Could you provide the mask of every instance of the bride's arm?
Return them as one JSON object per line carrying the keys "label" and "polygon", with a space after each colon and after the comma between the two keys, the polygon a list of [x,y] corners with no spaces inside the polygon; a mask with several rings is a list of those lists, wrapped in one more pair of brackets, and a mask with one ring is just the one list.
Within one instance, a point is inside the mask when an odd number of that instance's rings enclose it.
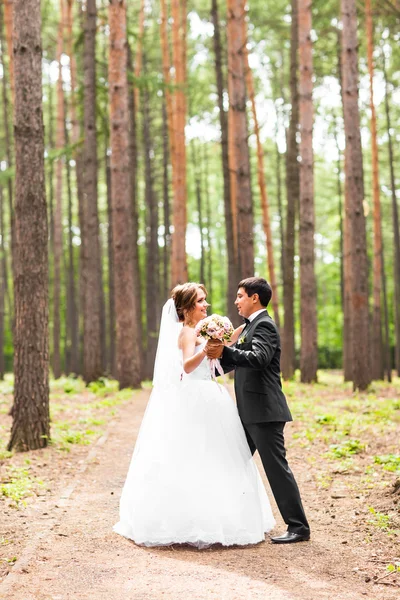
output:
{"label": "bride's arm", "polygon": [[196,339],[196,335],[193,329],[185,326],[182,330],[180,338],[180,346],[182,350],[183,354],[183,366],[185,373],[190,373],[196,369],[206,356],[204,350],[195,353]]}

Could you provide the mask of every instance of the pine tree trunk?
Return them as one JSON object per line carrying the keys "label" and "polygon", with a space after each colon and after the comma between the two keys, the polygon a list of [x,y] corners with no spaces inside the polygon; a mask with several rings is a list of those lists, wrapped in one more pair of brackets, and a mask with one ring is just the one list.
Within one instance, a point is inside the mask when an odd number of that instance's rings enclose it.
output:
{"label": "pine tree trunk", "polygon": [[0,184],[0,238],[1,236],[0,245],[0,380],[4,380],[5,368],[4,343],[5,317],[5,308],[6,286],[5,273],[4,266],[5,258],[4,235],[4,208],[3,204],[4,200],[3,195],[3,188]]}
{"label": "pine tree trunk", "polygon": [[204,144],[204,156],[203,160],[204,166],[204,186],[206,201],[206,227],[207,233],[206,237],[207,243],[207,290],[210,298],[212,299],[213,287],[213,263],[212,242],[211,231],[212,225],[211,204],[211,200],[209,190],[209,161],[206,144]]}
{"label": "pine tree trunk", "polygon": [[350,226],[349,231],[349,243],[351,254],[351,299],[353,383],[354,389],[365,390],[371,381],[371,373],[369,356],[369,338],[368,329],[369,325],[368,304],[368,268],[366,246],[366,231],[363,204],[364,199],[362,154],[360,134],[360,121],[358,103],[357,17],[355,0],[341,0],[341,9],[343,25],[342,42],[343,93],[346,146],[345,174],[349,203]]}
{"label": "pine tree trunk", "polygon": [[[49,163],[48,176],[48,208],[49,234],[50,260],[54,255],[54,162],[52,159]],[[55,146],[54,139],[54,115],[53,92],[53,86],[50,80],[49,82],[48,89],[48,136],[47,141],[49,150],[54,150]]]}
{"label": "pine tree trunk", "polygon": [[[56,190],[54,220],[54,268],[53,291],[53,358],[52,362],[54,378],[60,378],[62,372],[61,363],[60,343],[61,333],[61,317],[60,313],[61,307],[61,263],[63,252],[62,202],[63,188],[63,157],[60,156],[57,160],[56,167]],[[57,43],[56,59],[58,63],[57,100],[56,133],[56,146],[57,150],[61,150],[65,147],[64,124],[64,98],[61,57],[63,52],[64,22],[63,0],[60,0],[60,18]]]}
{"label": "pine tree trunk", "polygon": [[11,95],[13,106],[15,102],[14,66],[13,38],[13,23],[14,19],[13,14],[13,6],[16,0],[4,0],[4,21],[6,38],[7,48],[7,52],[9,60],[9,75],[10,81]]}
{"label": "pine tree trunk", "polygon": [[151,131],[150,108],[150,95],[146,85],[143,91],[142,97],[144,165],[145,169],[145,194],[146,216],[146,316],[147,324],[146,331],[147,337],[146,370],[145,375],[149,380],[152,376],[156,353],[159,318],[159,290],[160,286],[159,275],[158,236],[158,211],[157,200],[154,189],[154,165],[152,159],[154,152]]}
{"label": "pine tree trunk", "polygon": [[[78,373],[82,373],[83,367],[83,360],[80,359],[83,352],[80,333],[84,331],[80,327],[80,319],[83,319],[84,295],[84,291],[85,287],[83,283],[82,276],[84,246],[85,238],[84,234],[83,211],[83,192],[82,151],[81,146],[79,143],[81,137],[79,120],[77,111],[79,100],[79,89],[77,85],[77,70],[75,54],[73,48],[73,0],[67,0],[66,16],[67,36],[66,45],[70,61],[69,65],[70,69],[71,89],[71,123],[72,129],[71,134],[72,142],[75,147],[73,151],[73,155],[75,163],[76,188],[78,203],[78,214],[81,242],[79,250],[79,283],[76,324],[77,331],[73,334],[77,336],[78,342],[78,346],[76,354],[73,359],[75,364],[74,372]],[[82,12],[81,7],[77,7],[80,11],[79,15],[82,21],[82,31],[84,31],[84,19],[87,14]]]}
{"label": "pine tree trunk", "polygon": [[14,7],[15,107],[14,128],[16,156],[16,192],[15,215],[16,238],[15,255],[15,314],[16,318],[14,348],[14,398],[12,430],[8,448],[20,451],[37,449],[47,446],[50,434],[49,419],[49,385],[48,284],[48,243],[47,214],[45,194],[43,123],[42,104],[42,56],[40,0],[15,0]]}
{"label": "pine tree trunk", "polygon": [[223,52],[222,48],[220,26],[217,0],[212,0],[212,6],[211,11],[214,28],[213,45],[214,43],[215,64],[220,126],[221,130],[221,154],[223,178],[224,209],[226,240],[228,276],[228,281],[226,302],[227,306],[227,314],[233,323],[239,324],[238,314],[234,302],[236,297],[237,285],[239,281],[238,266],[236,258],[235,243],[235,232],[237,229],[233,222],[230,175],[228,144],[228,120],[223,101],[224,91],[224,81],[222,64],[223,62],[222,56]]}
{"label": "pine tree trunk", "polygon": [[280,263],[281,279],[282,281],[284,270],[284,239],[285,241],[284,228],[283,205],[282,198],[282,186],[281,165],[282,159],[278,144],[276,141],[276,175],[277,197],[279,220],[280,247]]}
{"label": "pine tree trunk", "polygon": [[[72,216],[73,208],[70,161],[68,156],[66,163],[67,194],[68,196],[68,259],[66,267],[67,291],[67,319],[66,334],[65,355],[66,373],[78,374],[78,332],[76,294],[74,263],[73,234],[73,220]],[[66,145],[69,146],[69,134],[67,124],[67,119],[65,119],[65,124],[64,128]],[[67,114],[67,107],[65,104],[65,114]]]}
{"label": "pine tree trunk", "polygon": [[[5,46],[3,36],[3,20],[2,7],[0,4],[0,33],[1,55],[1,64],[3,65],[2,82],[3,112],[5,147],[5,155],[8,169],[12,167],[13,163],[12,139],[10,133],[10,112],[8,96],[7,89],[7,71],[5,67]],[[7,184],[8,202],[10,218],[11,264],[11,268],[13,271],[13,260],[15,240],[14,225],[13,187],[13,181],[9,177]],[[11,56],[9,59],[10,79],[13,66],[13,59]],[[6,31],[10,31],[11,26],[11,31],[9,35],[12,40],[12,21],[6,27]],[[8,0],[5,4],[5,13],[8,5],[12,11],[12,3]],[[8,44],[8,51],[12,50],[12,44]],[[12,90],[12,98],[14,93]],[[10,14],[7,18],[10,19]],[[12,18],[12,13],[11,11],[11,20]]]}
{"label": "pine tree trunk", "polygon": [[112,376],[116,377],[116,362],[115,358],[116,334],[115,325],[116,321],[115,316],[115,296],[114,273],[113,231],[112,209],[111,186],[111,175],[110,158],[108,154],[108,136],[106,136],[105,151],[104,157],[106,172],[107,200],[108,236],[107,240],[108,254],[108,289],[109,293],[108,300],[108,371]]}
{"label": "pine tree trunk", "polygon": [[200,239],[200,260],[199,281],[204,283],[205,279],[205,249],[204,228],[201,183],[201,161],[200,157],[196,152],[195,142],[193,139],[191,143],[192,151],[192,158],[193,172],[195,187],[196,204],[198,219],[198,224]]}
{"label": "pine tree trunk", "polygon": [[396,187],[394,169],[394,156],[392,136],[391,132],[392,130],[389,103],[388,81],[385,62],[385,57],[383,54],[383,70],[385,81],[385,107],[388,143],[389,161],[392,202],[392,216],[394,240],[393,278],[394,282],[394,305],[395,339],[395,366],[398,376],[400,376],[400,237],[399,220],[396,193]]}
{"label": "pine tree trunk", "polygon": [[127,387],[138,387],[140,383],[140,367],[138,359],[139,348],[135,314],[139,307],[136,289],[137,284],[133,278],[132,216],[130,191],[129,152],[129,122],[127,76],[126,6],[125,0],[111,0],[109,7],[110,46],[109,59],[109,81],[111,148],[111,179],[114,263],[114,271],[116,323],[116,358],[117,378],[121,389]]}
{"label": "pine tree trunk", "polygon": [[82,277],[84,300],[83,361],[83,376],[86,383],[97,380],[103,374],[101,335],[101,266],[97,188],[97,172],[98,168],[97,151],[96,106],[96,67],[95,60],[97,12],[96,5],[96,0],[87,0],[84,39],[84,123],[83,176],[83,215],[85,235],[82,270]]}
{"label": "pine tree trunk", "polygon": [[169,185],[169,177],[168,173],[169,159],[168,132],[167,113],[165,95],[165,91],[164,90],[162,108],[162,126],[163,148],[163,181],[162,185],[163,191],[163,220],[164,232],[163,237],[164,241],[163,252],[163,292],[162,296],[164,301],[168,298],[170,287],[170,249],[171,245],[170,224],[170,208]]}
{"label": "pine tree trunk", "polygon": [[374,249],[373,258],[373,303],[371,353],[371,375],[373,380],[380,380],[384,378],[384,358],[382,334],[381,311],[381,298],[382,276],[381,268],[383,259],[382,246],[381,215],[380,199],[377,131],[376,114],[374,100],[374,87],[373,83],[374,75],[373,52],[373,29],[371,5],[371,0],[366,0],[365,8],[366,12],[367,47],[367,55],[370,87],[371,133],[372,182],[373,194]]}
{"label": "pine tree trunk", "polygon": [[247,32],[244,19],[243,21],[244,27],[244,51],[247,91],[251,102],[257,147],[257,172],[260,191],[262,214],[262,221],[264,233],[266,239],[267,253],[267,259],[269,278],[272,290],[272,299],[271,301],[276,325],[280,328],[279,307],[279,298],[278,287],[276,278],[270,215],[270,209],[266,183],[265,179],[264,156],[264,150],[262,146],[255,99],[255,92],[252,73],[249,65],[247,45],[246,46]]}
{"label": "pine tree trunk", "polygon": [[300,197],[299,230],[300,276],[301,349],[300,360],[301,381],[306,384],[317,381],[318,356],[317,335],[317,311],[314,244],[315,222],[313,152],[313,121],[314,113],[312,96],[313,90],[312,78],[313,74],[312,46],[311,37],[312,22],[311,9],[312,5],[310,0],[298,0],[299,65],[300,69],[299,85],[300,127],[301,140],[300,145]]}
{"label": "pine tree trunk", "polygon": [[[351,284],[350,243],[349,233],[350,229],[350,225],[349,221],[350,217],[349,207],[348,188],[345,180],[344,189],[344,204],[343,237],[342,251],[343,261],[343,288],[342,292],[343,300],[343,357],[342,361],[344,376],[344,381],[351,381],[353,372],[352,361],[352,345],[351,322]],[[342,33],[340,29],[337,29],[337,71],[341,97],[343,114],[344,120],[344,102],[342,64]],[[346,150],[344,153],[344,171],[346,174]]]}
{"label": "pine tree trunk", "polygon": [[188,276],[186,250],[187,204],[186,159],[186,145],[185,134],[186,112],[186,43],[185,26],[187,15],[186,0],[171,0],[171,11],[173,20],[172,31],[172,50],[175,75],[174,101],[173,105],[175,134],[175,155],[173,163],[173,189],[174,193],[172,214],[173,224],[173,230],[171,242],[172,257],[171,262],[171,277],[173,285],[187,281]]}
{"label": "pine tree trunk", "polygon": [[291,13],[292,17],[291,26],[290,71],[291,114],[287,140],[286,171],[287,199],[286,226],[284,256],[283,291],[284,315],[284,323],[282,335],[282,374],[285,379],[293,378],[295,367],[295,329],[294,306],[294,286],[295,282],[294,267],[295,245],[295,230],[296,212],[299,201],[299,188],[300,184],[299,177],[298,148],[297,135],[299,119],[299,104],[297,74],[298,61],[297,57],[298,43],[298,23],[297,0],[291,0]]}
{"label": "pine tree trunk", "polygon": [[[129,146],[130,168],[130,182],[131,188],[130,192],[132,217],[132,237],[133,259],[134,271],[133,275],[137,288],[137,296],[139,305],[135,315],[137,332],[138,332],[139,339],[143,339],[142,310],[141,303],[142,294],[141,291],[143,286],[140,268],[139,246],[138,242],[139,236],[139,218],[138,195],[138,161],[139,145],[137,141],[137,114],[139,102],[138,87],[129,86],[128,97],[129,121]],[[132,57],[130,48],[128,45],[128,72],[133,73]],[[140,371],[142,374],[143,364],[142,356],[139,355],[140,365]],[[141,56],[141,39],[139,39],[138,46],[138,51]],[[136,65],[135,73],[139,76],[140,72]]]}
{"label": "pine tree trunk", "polygon": [[238,239],[239,278],[254,276],[254,262],[253,207],[250,174],[250,159],[249,155],[246,104],[245,64],[243,48],[245,43],[244,34],[245,4],[244,0],[228,0],[228,20],[229,24],[227,28],[228,42],[228,50],[230,57],[232,84],[231,88],[230,103],[232,107],[232,115],[236,177],[236,196]]}
{"label": "pine tree trunk", "polygon": [[[227,1],[226,29],[227,55],[227,75],[229,104],[227,122],[227,148],[228,164],[229,182],[230,210],[232,222],[233,259],[237,274],[236,278],[239,282],[238,237],[238,219],[237,196],[237,176],[234,125],[234,117],[233,106],[231,100],[233,96],[234,75],[233,54],[229,48],[229,39],[234,39],[236,33],[234,27],[234,20],[228,16],[232,10],[232,0]],[[232,305],[232,299],[228,299],[228,305]],[[234,298],[236,295],[236,288],[234,291]],[[230,276],[228,273],[228,282]]]}

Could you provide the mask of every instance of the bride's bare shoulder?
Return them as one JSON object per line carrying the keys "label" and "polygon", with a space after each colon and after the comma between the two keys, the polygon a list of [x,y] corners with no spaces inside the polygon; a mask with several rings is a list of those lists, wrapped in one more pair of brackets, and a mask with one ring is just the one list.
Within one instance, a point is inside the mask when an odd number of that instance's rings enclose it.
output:
{"label": "bride's bare shoulder", "polygon": [[179,335],[178,342],[179,347],[182,347],[183,344],[191,341],[196,339],[196,337],[195,330],[192,328],[184,325]]}

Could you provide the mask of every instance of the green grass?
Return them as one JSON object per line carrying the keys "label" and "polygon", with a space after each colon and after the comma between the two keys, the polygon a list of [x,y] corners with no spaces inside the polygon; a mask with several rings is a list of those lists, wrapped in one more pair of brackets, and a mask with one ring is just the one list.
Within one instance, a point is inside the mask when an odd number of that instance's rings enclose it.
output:
{"label": "green grass", "polygon": [[372,514],[372,518],[368,522],[376,527],[389,534],[393,534],[395,532],[391,528],[391,520],[389,515],[377,511],[372,507],[368,507],[369,512]]}
{"label": "green grass", "polygon": [[24,500],[33,493],[36,488],[44,485],[43,481],[35,477],[30,475],[30,469],[25,467],[19,467],[12,466],[6,467],[5,476],[6,477],[5,482],[0,484],[0,495],[4,496],[10,499],[14,506],[18,507],[21,503],[25,504]]}

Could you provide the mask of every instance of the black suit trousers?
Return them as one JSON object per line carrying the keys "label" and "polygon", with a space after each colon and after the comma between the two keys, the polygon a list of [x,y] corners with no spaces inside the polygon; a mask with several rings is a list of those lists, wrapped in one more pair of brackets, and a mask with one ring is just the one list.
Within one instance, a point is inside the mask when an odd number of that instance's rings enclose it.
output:
{"label": "black suit trousers", "polygon": [[302,504],[299,490],[295,479],[286,459],[286,453],[283,434],[285,422],[264,422],[244,425],[247,438],[252,454],[257,450],[259,454],[273,494],[284,521],[288,526],[288,531],[304,535],[309,535],[310,529]]}

